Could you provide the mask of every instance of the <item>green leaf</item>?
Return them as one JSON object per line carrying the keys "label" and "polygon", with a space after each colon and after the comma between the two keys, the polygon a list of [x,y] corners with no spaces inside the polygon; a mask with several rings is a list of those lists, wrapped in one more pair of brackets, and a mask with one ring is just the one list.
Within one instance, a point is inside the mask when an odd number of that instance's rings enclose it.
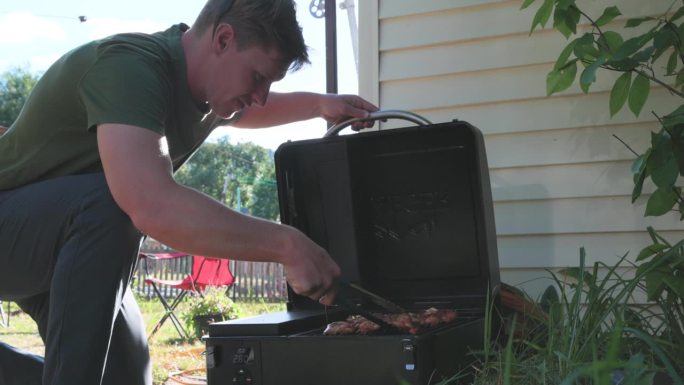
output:
{"label": "green leaf", "polygon": [[677,197],[673,189],[669,189],[665,190],[659,188],[650,196],[648,200],[646,209],[645,216],[660,216],[665,214],[669,212],[674,206],[677,200]]}
{"label": "green leaf", "polygon": [[655,46],[652,46],[640,51],[634,55],[633,54],[632,59],[640,63],[650,61],[655,50]]}
{"label": "green leaf", "polygon": [[645,178],[649,175],[649,171],[647,167],[648,160],[653,149],[648,149],[645,153],[639,156],[635,161],[632,166],[632,171],[634,175],[634,182],[635,186],[632,192],[632,204],[636,201],[641,194]]}
{"label": "green leaf", "polygon": [[520,9],[525,9],[531,5],[535,0],[524,0]]}
{"label": "green leaf", "polygon": [[547,91],[547,97],[555,93],[563,91],[571,86],[575,79],[577,72],[577,59],[574,59],[559,70],[553,70],[549,72],[546,79]]}
{"label": "green leaf", "polygon": [[637,255],[636,261],[640,261],[650,257],[653,255],[669,248],[668,246],[660,243],[656,243],[648,246],[641,250],[641,251],[638,256]]}
{"label": "green leaf", "polygon": [[618,33],[611,31],[606,31],[602,36],[607,46],[608,50],[612,53],[616,52],[623,43],[624,42],[622,36]]}
{"label": "green leaf", "polygon": [[629,91],[628,103],[631,111],[637,116],[639,115],[648,97],[650,89],[650,83],[649,79],[644,76],[639,74],[635,79]]}
{"label": "green leaf", "polygon": [[647,167],[651,171],[666,164],[672,156],[672,151],[671,140],[668,131],[662,130],[656,133],[651,131],[651,153],[648,160]]}
{"label": "green leaf", "polygon": [[676,51],[673,51],[670,56],[668,60],[666,74],[668,76],[672,75],[675,71],[678,63],[678,56]]}
{"label": "green leaf", "polygon": [[640,173],[645,169],[648,158],[650,154],[651,150],[649,148],[649,150],[645,152],[645,153],[638,156],[633,163],[631,167],[631,170],[632,174],[636,174]]}
{"label": "green leaf", "polygon": [[678,276],[672,275],[665,275],[663,278],[665,284],[676,296],[680,298],[684,298],[684,278]]}
{"label": "green leaf", "polygon": [[593,34],[589,33],[585,33],[583,36],[576,40],[576,44],[574,50],[575,56],[583,60],[590,60],[598,57],[599,53],[598,49],[594,45],[595,43]]}
{"label": "green leaf", "polygon": [[646,43],[652,39],[653,33],[651,32],[646,34],[642,35],[626,40],[624,43],[613,56],[613,60],[619,60],[623,59],[632,55],[642,48]]}
{"label": "green leaf", "polygon": [[675,21],[683,16],[684,16],[684,7],[680,7],[675,13],[669,20],[670,22],[674,22]]}
{"label": "green leaf", "polygon": [[609,103],[610,115],[613,116],[621,109],[627,100],[629,93],[630,86],[631,82],[631,72],[625,72],[617,79],[611,91]]}
{"label": "green leaf", "polygon": [[544,0],[544,2],[535,15],[533,19],[532,26],[530,31],[530,35],[533,32],[537,25],[540,25],[543,29],[548,21],[552,13],[553,9],[553,0]]}
{"label": "green leaf", "polygon": [[659,189],[667,190],[672,188],[679,174],[679,169],[677,161],[674,156],[671,156],[667,162],[663,165],[652,170],[651,178],[656,185]]}
{"label": "green leaf", "polygon": [[610,22],[611,21],[616,17],[621,15],[621,13],[617,7],[616,6],[612,6],[607,8],[606,8],[601,16],[595,22],[597,26],[602,26]]}
{"label": "green leaf", "polygon": [[558,273],[565,276],[572,278],[579,283],[582,278],[583,280],[583,284],[590,286],[594,285],[595,281],[594,276],[590,273],[586,271],[582,272],[580,268],[576,267],[567,268],[561,269]]}
{"label": "green leaf", "polygon": [[588,91],[588,88],[592,83],[596,81],[596,72],[600,66],[606,62],[605,57],[600,57],[595,61],[588,66],[582,73],[580,80],[580,85],[586,85]]}
{"label": "green leaf", "polygon": [[677,44],[677,36],[675,32],[668,28],[661,28],[655,35],[653,41],[653,48],[655,52],[653,55],[652,62],[654,62],[669,48]]}
{"label": "green leaf", "polygon": [[675,87],[678,87],[684,84],[684,68],[677,73],[675,81]]}
{"label": "green leaf", "polygon": [[579,10],[577,9],[575,0],[557,0],[557,2],[556,7],[561,9],[563,10],[574,9],[579,12]]}
{"label": "green leaf", "polygon": [[570,28],[566,21],[566,15],[567,11],[562,10],[556,6],[553,16],[553,27],[561,33],[567,40],[573,32]]}
{"label": "green leaf", "polygon": [[558,293],[553,285],[549,285],[544,292],[539,302],[542,307],[544,311],[548,312],[551,306],[559,303],[560,302]]}
{"label": "green leaf", "polygon": [[631,28],[636,27],[643,23],[643,22],[651,20],[656,20],[652,17],[640,17],[636,18],[632,18],[628,19],[625,25],[626,28]]}
{"label": "green leaf", "polygon": [[[557,3],[554,12],[554,28],[555,28],[564,35],[566,39],[572,34],[576,34],[577,30],[577,24],[579,23],[581,14],[577,7],[563,7],[558,4]],[[574,4],[574,0],[572,1]]]}
{"label": "green leaf", "polygon": [[673,125],[684,123],[684,105],[681,105],[675,110],[667,115],[663,119],[663,126],[666,127],[675,126]]}
{"label": "green leaf", "polygon": [[624,58],[620,60],[610,60],[606,62],[606,66],[612,67],[616,70],[624,72],[631,71],[637,67],[639,63],[631,58]]}
{"label": "green leaf", "polygon": [[634,203],[638,199],[641,194],[643,188],[643,184],[647,175],[646,169],[645,171],[635,175],[634,176],[634,181],[635,187],[633,188],[632,195],[632,201],[630,202]]}
{"label": "green leaf", "polygon": [[670,128],[668,127],[673,127],[679,125],[684,124],[684,114],[679,114],[677,115],[667,116],[663,118],[663,127]]}
{"label": "green leaf", "polygon": [[647,296],[649,300],[655,300],[659,297],[662,292],[664,288],[664,284],[663,279],[664,274],[658,271],[654,271],[646,275],[645,279],[647,291]]}
{"label": "green leaf", "polygon": [[572,53],[577,42],[577,39],[569,43],[563,50],[559,56],[554,66],[554,69],[557,70],[566,65],[571,53]]}
{"label": "green leaf", "polygon": [[582,90],[584,94],[588,94],[589,90],[591,84],[590,83],[584,84],[585,83],[580,83],[580,89]]}

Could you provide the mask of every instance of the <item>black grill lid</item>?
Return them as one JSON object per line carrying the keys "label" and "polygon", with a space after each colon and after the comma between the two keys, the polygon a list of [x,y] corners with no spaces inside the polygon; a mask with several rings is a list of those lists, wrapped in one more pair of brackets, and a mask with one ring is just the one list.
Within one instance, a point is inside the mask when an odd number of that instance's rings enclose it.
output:
{"label": "black grill lid", "polygon": [[[298,228],[327,250],[340,266],[346,280],[359,282],[365,287],[409,308],[421,308],[429,306],[484,306],[487,288],[499,286],[498,262],[491,193],[485,151],[481,132],[466,122],[454,121],[446,123],[370,132],[329,138],[284,143],[276,152],[275,157],[282,222]],[[293,309],[319,307],[317,303],[295,294],[290,289],[290,305]]]}

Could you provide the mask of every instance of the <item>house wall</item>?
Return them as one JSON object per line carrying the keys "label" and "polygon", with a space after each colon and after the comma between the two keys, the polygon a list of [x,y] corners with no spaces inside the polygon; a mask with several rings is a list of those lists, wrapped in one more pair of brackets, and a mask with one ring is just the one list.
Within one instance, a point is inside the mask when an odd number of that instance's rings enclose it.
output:
{"label": "house wall", "polygon": [[[608,110],[608,100],[611,87],[618,74],[601,72],[587,96],[576,85],[559,94],[546,97],[545,78],[566,42],[562,35],[548,27],[529,35],[531,22],[541,0],[521,12],[521,1],[478,0],[359,0],[360,93],[385,109],[411,110],[437,123],[458,118],[479,127],[485,137],[493,193],[502,281],[522,287],[535,296],[551,282],[545,269],[578,265],[580,247],[586,247],[588,264],[598,260],[611,264],[628,252],[633,255],[650,242],[645,227],[654,225],[667,239],[684,239],[684,225],[675,214],[657,218],[643,216],[646,200],[654,188],[648,184],[636,205],[631,204],[632,183],[630,169],[634,156],[614,135],[639,152],[649,146],[650,131],[659,128],[652,110],[664,115],[672,111],[678,102],[663,87],[652,85],[650,98],[638,119],[626,108],[611,119]],[[589,14],[598,16],[606,6],[617,4],[624,14],[606,27],[620,29],[627,17],[660,15],[672,4],[671,0],[588,0],[579,2]],[[405,124],[400,121],[390,121],[380,127],[391,128]],[[625,36],[632,36],[636,31],[626,29]],[[578,28],[583,31],[590,31],[586,23]]]}

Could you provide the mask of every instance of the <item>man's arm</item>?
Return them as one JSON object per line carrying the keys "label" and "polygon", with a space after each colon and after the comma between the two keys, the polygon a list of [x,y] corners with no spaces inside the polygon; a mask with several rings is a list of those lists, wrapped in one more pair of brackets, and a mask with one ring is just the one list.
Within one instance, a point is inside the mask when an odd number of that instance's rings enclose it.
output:
{"label": "man's arm", "polygon": [[137,228],[142,232],[178,250],[194,254],[216,257],[257,261],[269,261],[282,263],[287,271],[288,280],[294,291],[316,300],[327,294],[323,302],[330,304],[334,296],[334,284],[340,273],[339,268],[324,250],[294,228],[237,213],[206,195],[176,183],[172,175],[172,164],[166,150],[165,138],[151,131],[135,126],[116,124],[103,124],[98,127],[97,134],[99,150],[107,182],[114,199],[123,211],[127,213]]}
{"label": "man's arm", "polygon": [[232,126],[243,128],[259,128],[275,126],[320,117],[331,123],[339,122],[351,118],[366,118],[369,112],[376,111],[377,107],[362,98],[354,95],[321,94],[305,92],[279,93],[271,91],[264,106],[254,105],[243,110],[239,119]]}

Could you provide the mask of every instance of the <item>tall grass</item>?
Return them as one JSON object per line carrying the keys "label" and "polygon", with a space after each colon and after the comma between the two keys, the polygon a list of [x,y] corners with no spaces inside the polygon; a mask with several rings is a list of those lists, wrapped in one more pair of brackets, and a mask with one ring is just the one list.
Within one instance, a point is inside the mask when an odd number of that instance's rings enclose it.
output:
{"label": "tall grass", "polygon": [[585,249],[580,250],[579,266],[555,272],[549,271],[554,283],[545,292],[538,301],[539,311],[508,315],[487,308],[486,324],[491,326],[493,317],[500,317],[508,337],[491,342],[489,333],[485,338],[485,350],[475,353],[476,362],[467,370],[476,373],[473,379],[465,380],[466,376],[458,375],[443,384],[451,384],[556,385],[671,384],[684,385],[681,377],[684,366],[684,358],[668,339],[673,328],[677,329],[670,321],[680,319],[676,309],[669,308],[664,301],[655,301],[652,306],[632,305],[634,298],[647,290],[643,277],[663,267],[663,262],[639,267],[635,277],[629,278],[620,275],[620,267],[633,267],[624,256],[612,267],[598,261],[590,267],[585,266]]}

